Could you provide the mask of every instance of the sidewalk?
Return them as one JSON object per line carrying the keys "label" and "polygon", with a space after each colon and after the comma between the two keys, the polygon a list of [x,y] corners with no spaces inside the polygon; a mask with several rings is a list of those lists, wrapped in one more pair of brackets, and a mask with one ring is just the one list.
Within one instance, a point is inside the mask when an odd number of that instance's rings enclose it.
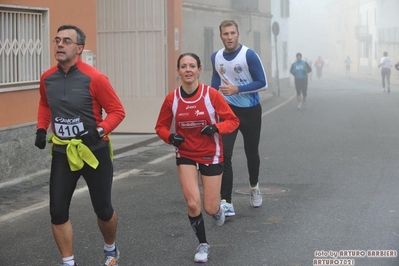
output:
{"label": "sidewalk", "polygon": [[[356,73],[351,73],[351,75],[350,77],[362,79],[375,81],[380,83],[381,85],[382,79],[379,71],[378,74],[374,74]],[[394,86],[399,86],[399,71],[398,71],[394,68],[392,68],[391,71],[391,75],[390,79],[391,87]],[[332,72],[332,74],[339,75],[343,77],[348,77],[342,74],[339,74]]]}
{"label": "sidewalk", "polygon": [[120,155],[137,148],[145,146],[149,144],[160,140],[158,136],[154,133],[144,134],[128,134],[114,133],[110,135],[110,137],[115,156],[120,156]]}

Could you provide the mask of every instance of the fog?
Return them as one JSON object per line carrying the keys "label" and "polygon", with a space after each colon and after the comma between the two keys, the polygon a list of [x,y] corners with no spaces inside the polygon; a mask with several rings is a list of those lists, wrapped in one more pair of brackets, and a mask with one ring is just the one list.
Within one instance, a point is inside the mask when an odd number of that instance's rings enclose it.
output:
{"label": "fog", "polygon": [[369,75],[380,75],[378,66],[385,50],[396,63],[399,52],[399,19],[397,15],[399,0],[325,0],[290,0],[290,12],[288,32],[288,62],[294,62],[296,52],[302,52],[303,58],[314,61],[318,56],[328,60],[330,69],[342,74],[345,57],[350,56],[351,62],[351,68],[353,72]]}
{"label": "fog", "polygon": [[289,37],[289,61],[291,62],[295,60],[295,54],[298,52],[302,53],[304,59],[307,58],[314,61],[319,55],[324,58],[328,57],[326,49],[328,37],[327,30],[327,20],[328,16],[327,7],[327,0],[290,0]]}

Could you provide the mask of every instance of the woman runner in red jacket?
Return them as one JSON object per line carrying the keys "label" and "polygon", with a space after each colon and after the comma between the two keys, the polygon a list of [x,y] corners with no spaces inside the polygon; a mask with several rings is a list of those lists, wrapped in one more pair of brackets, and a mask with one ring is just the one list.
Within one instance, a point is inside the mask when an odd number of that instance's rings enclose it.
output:
{"label": "woman runner in red jacket", "polygon": [[[161,108],[155,129],[159,137],[167,143],[175,146],[177,167],[180,184],[187,204],[189,221],[200,243],[194,258],[194,262],[207,262],[210,248],[206,238],[199,184],[199,174],[200,172],[203,189],[203,204],[205,212],[213,218],[217,226],[222,226],[225,219],[224,211],[220,206],[220,192],[223,167],[223,146],[221,134],[231,133],[239,126],[239,120],[234,114],[221,94],[215,89],[199,82],[198,78],[202,69],[199,57],[192,53],[183,53],[177,60],[177,72],[180,77],[182,85],[167,95]],[[174,132],[170,132],[173,120]],[[221,117],[222,122],[218,122]]]}

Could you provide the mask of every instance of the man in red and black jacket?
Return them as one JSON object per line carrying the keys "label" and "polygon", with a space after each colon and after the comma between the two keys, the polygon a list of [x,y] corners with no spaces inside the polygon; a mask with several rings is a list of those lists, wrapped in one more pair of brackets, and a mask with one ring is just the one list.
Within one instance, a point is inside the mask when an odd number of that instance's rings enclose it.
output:
{"label": "man in red and black jacket", "polygon": [[[50,180],[50,211],[53,235],[60,251],[62,258],[62,266],[76,265],[73,250],[73,234],[72,227],[69,217],[69,207],[78,179],[83,176],[89,189],[92,203],[96,214],[99,227],[104,239],[104,265],[117,265],[119,251],[115,244],[117,223],[117,216],[111,204],[111,191],[113,176],[112,154],[110,150],[108,135],[121,123],[125,116],[124,108],[106,76],[91,66],[81,61],[80,56],[83,51],[85,43],[85,34],[78,27],[71,25],[64,25],[58,28],[54,43],[54,54],[58,64],[45,72],[42,76],[40,82],[40,95],[35,146],[41,149],[45,149],[47,128],[51,128],[52,133],[49,139],[52,143],[52,158]],[[103,120],[103,110],[108,115]]]}

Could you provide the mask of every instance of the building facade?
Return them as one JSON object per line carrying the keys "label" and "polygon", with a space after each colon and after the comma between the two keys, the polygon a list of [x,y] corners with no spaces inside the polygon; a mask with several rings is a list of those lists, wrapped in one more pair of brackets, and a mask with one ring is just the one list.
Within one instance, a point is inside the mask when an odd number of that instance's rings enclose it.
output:
{"label": "building facade", "polygon": [[211,84],[212,68],[210,57],[213,52],[222,48],[223,44],[220,38],[219,26],[222,21],[226,19],[232,19],[237,22],[239,29],[239,39],[240,43],[253,49],[261,58],[264,65],[267,77],[271,77],[271,64],[272,60],[270,36],[271,18],[270,0],[266,1],[257,0],[243,1],[234,0],[230,1],[221,1],[205,0],[201,1],[195,0],[187,0],[183,2],[182,15],[183,13],[182,42],[182,52],[194,52],[200,57],[203,64],[203,70],[200,78],[203,83]]}
{"label": "building facade", "polygon": [[240,28],[240,42],[254,49],[261,57],[269,77],[271,70],[271,57],[270,24],[271,20],[270,1],[252,0],[248,1],[176,0],[90,0],[84,1],[72,0],[61,4],[57,1],[47,0],[3,0],[0,6],[0,102],[2,110],[0,114],[0,153],[8,155],[0,164],[0,183],[17,177],[37,174],[39,170],[47,168],[50,157],[43,158],[43,153],[33,146],[39,95],[38,91],[40,75],[51,66],[56,64],[53,54],[52,41],[59,26],[63,24],[73,24],[83,28],[87,38],[83,60],[93,65],[108,76],[126,110],[126,117],[115,133],[153,133],[156,119],[165,95],[179,85],[176,69],[177,58],[183,52],[191,51],[199,55],[204,64],[204,70],[201,77],[201,82],[210,83],[211,78],[210,53],[222,47],[218,26],[223,19],[236,19]]}
{"label": "building facade", "polygon": [[370,75],[375,74],[378,68],[377,58],[381,58],[377,56],[378,50],[378,45],[377,22],[377,0],[360,0],[359,5],[359,10],[358,25],[356,29],[356,37],[359,43],[358,49],[359,55],[359,73]]}
{"label": "building facade", "polygon": [[[384,51],[387,51],[389,56],[395,64],[399,62],[399,18],[398,14],[399,8],[399,1],[393,0],[386,0],[382,1],[378,1],[377,8],[377,24],[378,48],[376,54],[377,62],[382,56]],[[399,75],[393,75],[392,78],[399,78]]]}
{"label": "building facade", "polygon": [[361,40],[369,40],[368,32],[365,36],[359,23],[359,0],[337,0],[331,2],[328,6],[329,14],[328,25],[327,23],[328,36],[327,49],[329,58],[334,59],[330,61],[329,71],[344,75],[346,74],[345,59],[349,56],[351,63],[351,71],[357,73],[359,68],[359,44]]}
{"label": "building facade", "polygon": [[[271,30],[272,50],[272,62],[271,66],[272,70],[271,72],[274,86],[273,91],[276,94],[278,94],[278,90],[277,86],[282,87],[290,87],[290,66],[288,56],[289,27],[290,9],[290,0],[272,0],[271,4],[272,20],[272,25],[277,22],[278,28],[278,33],[276,37]],[[277,76],[279,80],[277,84],[277,82]]]}
{"label": "building facade", "polygon": [[[384,51],[388,52],[389,56],[396,64],[399,60],[399,18],[396,11],[399,10],[399,1],[393,0],[334,0],[329,3],[328,36],[329,36],[328,49],[330,58],[338,58],[337,62],[332,61],[331,68],[335,72],[339,74],[343,74],[345,70],[344,61],[347,56],[350,56],[352,62],[351,71],[363,75],[380,76],[379,64]],[[397,78],[394,74],[391,78]]]}

